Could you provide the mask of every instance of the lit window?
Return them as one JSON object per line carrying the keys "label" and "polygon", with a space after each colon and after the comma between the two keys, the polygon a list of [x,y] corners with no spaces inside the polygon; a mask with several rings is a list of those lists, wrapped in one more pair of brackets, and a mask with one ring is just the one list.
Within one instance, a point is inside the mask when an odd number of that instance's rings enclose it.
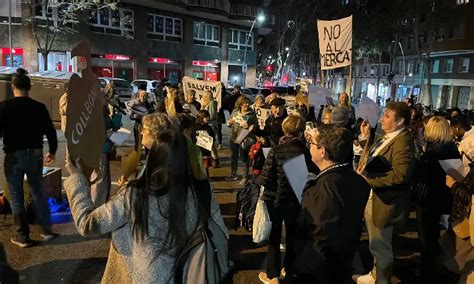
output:
{"label": "lit window", "polygon": [[129,37],[133,37],[134,33],[134,11],[127,9],[119,8],[115,10],[106,7],[102,7],[99,9],[91,9],[89,13],[89,18],[90,30],[94,32]]}
{"label": "lit window", "polygon": [[229,44],[229,48],[232,49],[243,50],[248,49],[246,50],[250,51],[253,49],[253,38],[249,36],[249,35],[248,31],[236,29],[230,29]]}
{"label": "lit window", "polygon": [[194,22],[194,44],[212,46],[218,47],[220,42],[220,27],[215,25],[208,24],[203,22]]}
{"label": "lit window", "polygon": [[440,60],[434,60],[432,67],[432,73],[438,73],[439,71]]}
{"label": "lit window", "polygon": [[182,33],[183,19],[165,16],[153,14],[148,14],[148,38],[159,40],[171,41],[180,42],[182,41]]}
{"label": "lit window", "polygon": [[457,5],[461,5],[469,3],[469,0],[456,0]]}
{"label": "lit window", "polygon": [[453,68],[453,64],[454,60],[452,59],[446,59],[445,62],[445,67],[444,72],[447,73],[452,73]]}
{"label": "lit window", "polygon": [[470,58],[462,58],[460,59],[460,63],[459,72],[462,73],[468,73],[469,71],[470,62]]}

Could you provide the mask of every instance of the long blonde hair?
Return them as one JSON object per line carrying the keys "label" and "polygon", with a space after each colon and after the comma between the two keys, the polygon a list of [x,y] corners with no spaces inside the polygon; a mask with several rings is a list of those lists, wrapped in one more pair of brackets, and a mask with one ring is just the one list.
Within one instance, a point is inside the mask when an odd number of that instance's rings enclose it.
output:
{"label": "long blonde hair", "polygon": [[206,106],[213,102],[213,96],[211,92],[209,91],[204,91],[202,95],[202,106]]}

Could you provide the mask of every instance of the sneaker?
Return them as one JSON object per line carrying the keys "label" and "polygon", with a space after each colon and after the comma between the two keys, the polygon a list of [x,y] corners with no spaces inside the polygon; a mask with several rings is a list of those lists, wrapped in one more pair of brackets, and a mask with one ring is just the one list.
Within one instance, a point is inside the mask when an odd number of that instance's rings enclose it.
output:
{"label": "sneaker", "polygon": [[243,178],[239,183],[239,185],[244,186],[248,184],[250,180],[247,178]]}
{"label": "sneaker", "polygon": [[19,236],[16,236],[11,238],[11,243],[12,243],[22,248],[25,248],[30,247],[34,244],[28,239],[24,240],[24,239],[19,238]]}
{"label": "sneaker", "polygon": [[225,181],[237,181],[239,179],[238,176],[234,175],[229,175],[231,176],[227,176],[225,179]]}
{"label": "sneaker", "polygon": [[219,150],[223,149],[222,143],[221,145],[220,143],[217,147],[218,151]]}
{"label": "sneaker", "polygon": [[258,276],[259,280],[263,283],[277,284],[278,283],[278,279],[277,277],[270,279],[268,277],[266,273],[264,272],[260,272]]}
{"label": "sneaker", "polygon": [[280,278],[283,279],[286,277],[286,272],[284,266],[281,270],[280,274]]}
{"label": "sneaker", "polygon": [[375,279],[374,275],[370,272],[368,274],[362,275],[354,275],[352,276],[352,280],[358,284],[375,284]]}
{"label": "sneaker", "polygon": [[40,234],[40,235],[42,239],[42,241],[46,242],[49,241],[54,238],[58,236],[58,234],[52,233],[42,233],[44,234]]}
{"label": "sneaker", "polygon": [[212,163],[213,168],[218,168],[219,166],[219,160],[218,159],[214,159],[213,158]]}

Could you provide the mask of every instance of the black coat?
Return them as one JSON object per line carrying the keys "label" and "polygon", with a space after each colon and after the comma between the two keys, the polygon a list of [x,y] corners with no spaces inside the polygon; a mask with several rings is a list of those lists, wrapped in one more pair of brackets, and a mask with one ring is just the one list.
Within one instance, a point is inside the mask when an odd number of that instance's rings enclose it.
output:
{"label": "black coat", "polygon": [[290,270],[297,275],[304,275],[306,279],[312,279],[311,283],[343,283],[351,278],[353,258],[359,246],[364,211],[370,192],[370,187],[363,177],[353,171],[351,164],[327,170],[314,179],[308,182],[302,196],[301,210],[297,220],[297,238],[295,242],[296,256],[295,261]]}
{"label": "black coat", "polygon": [[259,127],[255,131],[255,135],[261,137],[265,137],[265,143],[264,147],[272,147],[278,145],[280,138],[284,136],[282,128],[282,124],[283,120],[287,117],[286,110],[283,115],[279,117],[275,117],[272,115],[268,117],[265,121],[265,126],[262,131]]}
{"label": "black coat", "polygon": [[312,162],[309,150],[306,146],[304,139],[300,138],[293,138],[285,143],[273,147],[269,152],[262,171],[261,178],[261,183],[265,188],[263,196],[263,200],[273,202],[276,208],[288,208],[299,207],[299,202],[288,181],[284,172],[283,167],[284,162],[299,155],[304,154],[309,173],[316,173],[319,171],[315,164]]}
{"label": "black coat", "polygon": [[427,193],[425,199],[419,201],[421,206],[442,210],[442,213],[449,214],[451,211],[452,202],[453,202],[451,191],[445,184],[446,174],[439,163],[439,160],[454,159],[462,159],[454,142],[444,144],[434,144],[428,145],[425,151],[417,162],[414,177],[414,185],[421,183],[427,186]]}

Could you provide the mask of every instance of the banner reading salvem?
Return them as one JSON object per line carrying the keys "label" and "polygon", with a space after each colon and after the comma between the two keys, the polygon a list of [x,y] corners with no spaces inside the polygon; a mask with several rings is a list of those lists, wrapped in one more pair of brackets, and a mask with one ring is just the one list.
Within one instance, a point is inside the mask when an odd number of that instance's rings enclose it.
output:
{"label": "banner reading salvem", "polygon": [[188,77],[184,77],[182,81],[183,85],[183,89],[184,93],[191,89],[195,90],[196,94],[196,100],[201,102],[202,96],[203,91],[209,91],[213,94],[214,100],[217,100],[218,112],[220,109],[222,104],[221,91],[222,84],[218,81],[210,81],[198,80]]}
{"label": "banner reading salvem", "polygon": [[318,20],[317,23],[319,42],[321,70],[333,69],[346,66],[351,65],[352,61],[352,16],[351,16],[337,20],[327,21]]}

